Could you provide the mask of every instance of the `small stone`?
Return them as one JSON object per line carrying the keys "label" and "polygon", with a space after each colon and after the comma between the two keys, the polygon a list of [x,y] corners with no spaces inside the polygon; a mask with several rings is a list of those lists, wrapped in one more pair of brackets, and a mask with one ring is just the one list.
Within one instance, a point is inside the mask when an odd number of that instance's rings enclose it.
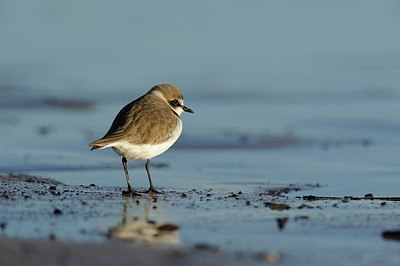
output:
{"label": "small stone", "polygon": [[282,218],[277,218],[276,220],[278,225],[278,229],[281,230],[283,230],[288,221],[288,217],[284,217]]}
{"label": "small stone", "polygon": [[306,215],[302,215],[294,217],[294,220],[297,221],[302,220],[306,220],[310,219],[310,217]]}
{"label": "small stone", "polygon": [[49,236],[49,240],[53,241],[57,240],[56,235],[53,233],[52,232]]}
{"label": "small stone", "polygon": [[400,231],[384,231],[382,234],[382,236],[384,239],[391,240],[395,240],[400,241]]}
{"label": "small stone", "polygon": [[349,203],[351,201],[351,197],[345,196],[342,200],[343,203]]}
{"label": "small stone", "polygon": [[300,209],[310,209],[314,208],[314,207],[304,203],[302,204],[297,208]]}
{"label": "small stone", "polygon": [[2,231],[3,230],[6,228],[7,224],[5,222],[1,222],[3,223],[0,223],[0,227]]}
{"label": "small stone", "polygon": [[289,210],[290,208],[290,206],[286,204],[277,203],[273,203],[265,202],[264,205],[272,210],[282,211],[285,210]]}
{"label": "small stone", "polygon": [[63,213],[60,209],[56,208],[55,210],[54,208],[53,214],[57,216],[64,214]]}
{"label": "small stone", "polygon": [[309,195],[307,196],[303,196],[303,200],[312,201],[318,200],[319,198],[313,195]]}

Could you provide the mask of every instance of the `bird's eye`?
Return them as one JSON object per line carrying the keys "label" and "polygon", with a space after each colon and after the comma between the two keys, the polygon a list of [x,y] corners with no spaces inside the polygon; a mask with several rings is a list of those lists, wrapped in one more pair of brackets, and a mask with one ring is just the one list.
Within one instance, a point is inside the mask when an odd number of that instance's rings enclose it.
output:
{"label": "bird's eye", "polygon": [[170,100],[170,104],[173,106],[180,106],[180,104],[178,100],[172,100],[171,102]]}

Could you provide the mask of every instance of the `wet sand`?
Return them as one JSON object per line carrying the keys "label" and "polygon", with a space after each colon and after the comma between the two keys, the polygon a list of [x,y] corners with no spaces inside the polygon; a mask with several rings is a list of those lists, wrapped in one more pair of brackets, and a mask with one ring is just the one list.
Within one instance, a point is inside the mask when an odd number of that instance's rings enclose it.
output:
{"label": "wet sand", "polygon": [[[1,217],[0,260],[2,265],[21,265],[28,261],[33,265],[129,265],[133,263],[140,265],[300,265],[336,265],[340,263],[358,264],[360,255],[364,265],[374,265],[378,260],[390,265],[398,259],[399,244],[396,232],[388,232],[385,228],[397,229],[400,218],[397,198],[376,199],[367,194],[361,199],[352,199],[348,197],[331,199],[308,195],[303,197],[291,195],[295,193],[318,191],[320,185],[291,185],[283,187],[273,186],[255,191],[218,191],[214,189],[196,190],[167,190],[165,194],[134,197],[121,196],[123,188],[98,186],[94,184],[82,186],[65,185],[57,181],[36,176],[22,175],[4,175],[0,177],[2,190],[0,196]],[[258,230],[267,240],[262,242],[256,235]],[[259,244],[246,246],[248,239]],[[229,246],[229,241],[239,242]],[[248,223],[254,230],[241,223]],[[227,242],[217,240],[232,239]],[[206,237],[198,235],[197,230]]]}
{"label": "wet sand", "polygon": [[[274,253],[241,252],[225,251],[219,247],[201,243],[190,245],[179,245],[178,225],[152,220],[146,212],[157,209],[159,201],[193,198],[193,191],[187,193],[168,192],[162,195],[135,197],[122,196],[122,188],[99,187],[93,184],[86,186],[68,186],[52,179],[47,179],[35,176],[21,175],[2,175],[0,179],[2,189],[0,193],[0,205],[2,210],[0,248],[0,259],[1,265],[23,265],[28,261],[30,265],[175,265],[220,265],[224,264],[233,265],[263,265],[266,261],[274,262],[279,259],[279,255]],[[110,216],[110,209],[119,209],[122,205],[121,217],[116,217],[117,223],[113,226],[106,228],[92,231],[81,228],[75,228],[84,220],[94,220]],[[146,210],[143,217],[129,218],[128,205],[143,206]],[[23,233],[11,230],[14,223],[22,220],[28,229]],[[69,236],[57,231],[58,223],[61,230],[69,231]]]}
{"label": "wet sand", "polygon": [[0,238],[0,259],[1,265],[7,266],[18,265],[37,265],[90,265],[142,265],[146,266],[161,265],[200,265],[264,265],[267,260],[274,260],[275,255],[271,254],[264,258],[263,254],[231,252],[222,252],[217,250],[199,247],[189,248],[167,248],[147,247],[112,241],[105,243],[77,243],[53,241],[12,239],[8,238]]}

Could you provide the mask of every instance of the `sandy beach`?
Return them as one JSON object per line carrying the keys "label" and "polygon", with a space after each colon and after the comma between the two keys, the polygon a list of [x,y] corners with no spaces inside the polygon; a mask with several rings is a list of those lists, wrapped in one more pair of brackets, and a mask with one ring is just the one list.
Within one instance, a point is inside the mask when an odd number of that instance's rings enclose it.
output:
{"label": "sandy beach", "polygon": [[[0,260],[3,265],[22,265],[27,261],[32,265],[108,265],[112,264],[127,265],[135,264],[142,265],[287,265],[299,264],[318,265],[336,265],[337,261],[332,259],[340,255],[340,263],[358,263],[360,255],[366,265],[374,265],[378,260],[389,265],[397,260],[398,232],[384,237],[385,228],[392,224],[395,229],[400,218],[398,198],[374,199],[367,195],[361,199],[342,198],[338,199],[319,198],[314,196],[292,197],[291,193],[319,187],[308,185],[271,188],[262,192],[216,192],[212,190],[166,191],[166,194],[136,198],[122,196],[122,188],[100,187],[93,184],[85,186],[70,186],[51,179],[24,175],[4,175],[0,178],[2,190],[0,195],[1,219]],[[218,236],[224,238],[251,240],[258,243],[274,241],[288,247],[281,250],[274,248],[251,246],[246,247],[239,242],[232,246],[214,241]],[[268,227],[262,242],[247,226],[240,225],[245,219],[253,227]],[[211,234],[202,240],[197,236],[196,227],[206,233],[211,229]],[[158,212],[175,213],[170,222]],[[326,245],[332,237],[345,246]],[[222,221],[230,229],[224,234]],[[370,244],[362,243],[367,239]],[[321,242],[326,247],[320,248]]]}
{"label": "sandy beach", "polygon": [[[361,265],[400,265],[400,155],[400,63],[399,4],[395,1],[352,0],[318,1],[209,1],[102,1],[4,0],[0,5],[0,265],[297,265]],[[89,143],[102,137],[121,108],[161,82],[172,84],[183,90],[184,104],[194,110],[194,114],[182,115],[183,133],[168,151],[152,159],[151,172],[154,186],[165,194],[128,197],[121,194],[127,185],[120,157],[111,149],[90,151]],[[144,161],[129,161],[128,166],[133,188],[140,192],[149,188]]]}

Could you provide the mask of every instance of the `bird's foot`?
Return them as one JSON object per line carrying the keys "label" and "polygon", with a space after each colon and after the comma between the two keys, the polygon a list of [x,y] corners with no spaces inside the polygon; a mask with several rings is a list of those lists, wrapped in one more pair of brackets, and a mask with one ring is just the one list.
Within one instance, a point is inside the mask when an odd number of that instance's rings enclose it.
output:
{"label": "bird's foot", "polygon": [[153,187],[151,186],[149,189],[141,193],[150,194],[164,194],[164,192],[159,191]]}
{"label": "bird's foot", "polygon": [[128,190],[130,189],[126,190],[123,190],[122,193],[123,196],[132,197],[143,197],[143,195],[139,193],[132,190]]}

